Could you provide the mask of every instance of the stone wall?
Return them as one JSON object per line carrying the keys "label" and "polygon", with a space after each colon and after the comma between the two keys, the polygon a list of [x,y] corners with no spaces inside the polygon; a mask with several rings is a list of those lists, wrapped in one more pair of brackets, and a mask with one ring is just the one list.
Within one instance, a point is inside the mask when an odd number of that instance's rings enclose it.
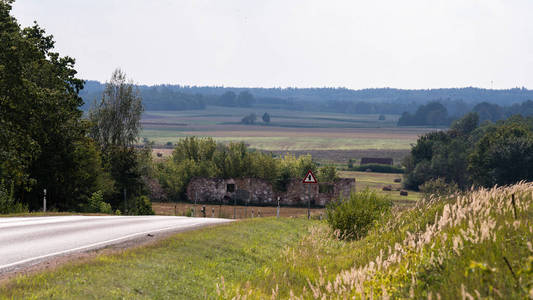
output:
{"label": "stone wall", "polygon": [[277,192],[273,190],[272,184],[265,180],[253,178],[236,178],[232,179],[212,178],[193,178],[190,182],[187,188],[187,194],[189,201],[194,202],[196,198],[197,203],[228,204],[235,204],[242,205],[246,203],[253,205],[277,205],[277,200],[279,196],[281,206],[306,206],[309,199],[311,206],[324,206],[333,199],[337,199],[341,196],[348,197],[351,190],[355,190],[355,179],[349,178],[342,178],[333,183],[309,184],[305,184],[299,179],[293,179],[288,182],[286,192]]}
{"label": "stone wall", "polygon": [[192,203],[196,199],[198,203],[233,204],[244,204],[247,202],[250,204],[271,205],[275,198],[272,186],[269,182],[261,179],[251,178],[221,179],[223,178],[193,178],[190,182],[187,188],[187,197]]}

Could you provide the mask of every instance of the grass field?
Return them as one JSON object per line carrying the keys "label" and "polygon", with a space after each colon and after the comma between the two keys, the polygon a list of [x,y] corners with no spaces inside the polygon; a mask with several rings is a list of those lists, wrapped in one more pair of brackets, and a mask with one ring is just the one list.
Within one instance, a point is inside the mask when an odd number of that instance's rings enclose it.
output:
{"label": "grass field", "polygon": [[377,222],[363,239],[349,241],[336,239],[324,222],[299,218],[261,218],[239,221],[231,224],[182,233],[151,246],[125,251],[119,254],[98,256],[87,264],[73,263],[45,273],[19,277],[0,287],[0,298],[7,299],[33,298],[74,299],[84,298],[169,299],[244,299],[365,299],[370,298],[417,299],[526,299],[533,294],[533,230],[530,221],[533,216],[533,186],[530,182],[517,185],[488,190],[475,191],[457,198],[452,197],[418,205],[406,210],[394,210],[392,214]]}
{"label": "grass field", "polygon": [[253,108],[237,108],[209,107],[205,110],[185,111],[149,111],[144,113],[142,122],[143,126],[142,137],[153,141],[159,145],[164,145],[169,142],[174,143],[187,136],[208,136],[225,143],[243,141],[252,148],[271,151],[326,150],[366,150],[370,149],[385,150],[406,150],[422,134],[435,129],[425,128],[396,128],[397,115],[387,115],[385,121],[378,121],[378,115],[362,115],[280,110],[269,110],[272,122],[267,126],[259,119],[256,125],[243,125],[239,123],[242,117],[252,112],[260,116],[264,112]]}
{"label": "grass field", "polygon": [[[400,205],[413,205],[421,198],[421,193],[408,190],[408,196],[401,196],[400,191],[402,188],[402,183],[395,183],[393,179],[402,179],[402,174],[394,174],[370,172],[346,171],[339,171],[339,177],[356,178],[356,190],[360,191],[361,190],[367,188],[375,190],[379,193],[387,196],[397,204]],[[386,186],[392,187],[392,191],[385,191],[381,190]]]}

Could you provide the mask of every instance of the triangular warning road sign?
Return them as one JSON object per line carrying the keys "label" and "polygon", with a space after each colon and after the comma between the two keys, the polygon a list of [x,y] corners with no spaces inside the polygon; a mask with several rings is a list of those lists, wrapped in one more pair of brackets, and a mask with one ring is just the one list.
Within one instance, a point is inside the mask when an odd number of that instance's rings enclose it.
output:
{"label": "triangular warning road sign", "polygon": [[303,183],[318,183],[318,182],[316,178],[310,169],[305,177],[304,176]]}

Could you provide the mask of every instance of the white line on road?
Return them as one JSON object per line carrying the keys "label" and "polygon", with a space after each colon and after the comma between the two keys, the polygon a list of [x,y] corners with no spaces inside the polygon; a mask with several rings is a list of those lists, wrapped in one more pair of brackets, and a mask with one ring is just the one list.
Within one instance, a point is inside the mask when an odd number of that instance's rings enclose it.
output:
{"label": "white line on road", "polygon": [[[179,224],[181,225],[171,226],[159,229],[145,231],[143,232],[126,235],[121,237],[108,240],[87,245],[56,252],[48,254],[26,259],[4,265],[0,265],[0,270],[10,268],[19,265],[51,257],[78,251],[88,249],[122,240],[136,236],[141,235],[168,230],[176,228],[184,228],[183,224]],[[196,226],[194,225],[207,224],[202,222],[195,223],[189,224],[185,228]]]}

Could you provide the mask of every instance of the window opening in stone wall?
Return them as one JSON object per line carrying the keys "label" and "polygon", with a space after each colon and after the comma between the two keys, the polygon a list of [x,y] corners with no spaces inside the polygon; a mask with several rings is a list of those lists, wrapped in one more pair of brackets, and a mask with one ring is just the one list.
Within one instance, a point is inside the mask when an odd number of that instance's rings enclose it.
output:
{"label": "window opening in stone wall", "polygon": [[233,193],[234,191],[235,193],[235,184],[227,184],[227,189],[226,187],[227,192]]}

